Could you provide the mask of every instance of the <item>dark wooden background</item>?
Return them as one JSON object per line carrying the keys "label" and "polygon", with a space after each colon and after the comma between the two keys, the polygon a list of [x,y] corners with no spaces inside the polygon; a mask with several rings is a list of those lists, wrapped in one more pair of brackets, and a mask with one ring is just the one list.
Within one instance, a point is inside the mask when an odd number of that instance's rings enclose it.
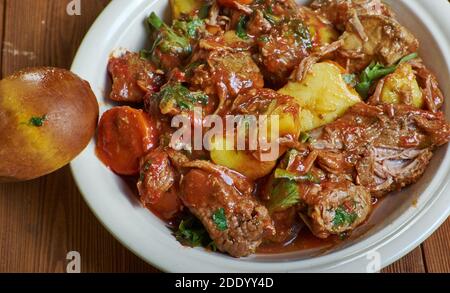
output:
{"label": "dark wooden background", "polygon": [[[81,255],[81,272],[156,272],[157,270],[148,265],[126,249],[107,232],[86,206],[72,178],[69,168],[65,167],[60,171],[40,179],[25,183],[0,185],[0,272],[64,272],[67,264],[66,255],[69,251],[79,251]],[[71,62],[84,35],[97,16],[110,0],[81,0],[81,16],[69,16],[66,12],[66,7],[70,0],[0,0],[0,35],[2,50],[0,57],[1,74],[5,76],[19,69],[29,66],[54,66],[70,68]],[[383,271],[388,272],[450,272],[450,220],[448,220],[433,236],[407,256]]]}

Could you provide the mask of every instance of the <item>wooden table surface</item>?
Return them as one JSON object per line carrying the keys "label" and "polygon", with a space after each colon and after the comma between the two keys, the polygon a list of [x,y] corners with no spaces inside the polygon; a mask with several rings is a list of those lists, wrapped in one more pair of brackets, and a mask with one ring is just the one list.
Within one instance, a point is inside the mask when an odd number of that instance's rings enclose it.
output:
{"label": "wooden table surface", "polygon": [[[81,255],[81,272],[154,272],[158,271],[134,255],[113,238],[94,216],[84,202],[72,178],[69,168],[65,167],[57,172],[43,178],[25,183],[0,185],[0,272],[65,272],[67,263],[66,256],[69,251],[78,251]],[[26,66],[54,66],[70,68],[71,62],[84,35],[97,16],[110,0],[81,0],[81,16],[69,16],[66,12],[66,7],[72,0],[0,0],[0,39],[2,39],[2,53],[0,58],[1,72],[3,77]],[[423,244],[401,260],[384,270],[386,272],[450,272],[450,219]]]}

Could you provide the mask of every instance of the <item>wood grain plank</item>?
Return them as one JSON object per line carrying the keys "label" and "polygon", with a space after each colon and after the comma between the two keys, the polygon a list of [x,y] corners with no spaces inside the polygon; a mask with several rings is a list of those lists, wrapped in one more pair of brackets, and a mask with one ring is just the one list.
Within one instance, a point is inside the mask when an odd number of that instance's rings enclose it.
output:
{"label": "wood grain plank", "polygon": [[[149,272],[156,271],[135,256],[115,240],[99,223],[85,204],[72,179],[69,168],[66,167],[52,175],[26,183],[0,185],[0,250],[0,272],[65,272],[67,252],[74,250],[81,253],[82,272]],[[5,26],[4,30],[2,73],[6,75],[24,67],[48,65],[69,68],[75,53],[86,31],[104,7],[108,4],[109,0],[94,0],[82,1],[82,16],[67,16],[66,7],[70,0],[2,0],[0,10],[5,9]]]}
{"label": "wood grain plank", "polygon": [[[0,43],[1,52],[3,52],[3,42],[4,24],[5,20],[4,16],[5,10],[4,11],[6,0],[0,0],[0,35],[1,45]],[[2,64],[2,55],[0,52],[0,68]],[[2,78],[2,73],[0,69],[0,78]]]}
{"label": "wood grain plank", "polygon": [[423,251],[426,261],[426,265],[428,272],[433,273],[450,273],[450,219],[448,219],[428,240],[424,242],[423,247]]}
{"label": "wood grain plank", "polygon": [[414,250],[406,256],[401,259],[390,266],[386,268],[381,272],[385,273],[425,273],[426,269],[424,261],[422,255],[422,249],[420,246]]}
{"label": "wood grain plank", "polygon": [[[113,238],[95,218],[82,199],[73,181],[69,168],[65,167],[60,171],[40,179],[25,183],[0,185],[0,252],[0,272],[65,272],[67,251],[79,251],[81,255],[83,272],[152,272],[157,271],[136,257]],[[69,68],[73,57],[85,33],[100,11],[108,4],[109,0],[82,0],[82,16],[67,16],[65,7],[70,0],[0,0],[0,37],[2,41],[2,52],[0,56],[1,74],[8,74],[23,67],[48,65]],[[423,246],[423,252],[420,247],[382,272],[388,273],[399,272],[425,272],[426,268],[431,272],[450,272],[450,219]]]}

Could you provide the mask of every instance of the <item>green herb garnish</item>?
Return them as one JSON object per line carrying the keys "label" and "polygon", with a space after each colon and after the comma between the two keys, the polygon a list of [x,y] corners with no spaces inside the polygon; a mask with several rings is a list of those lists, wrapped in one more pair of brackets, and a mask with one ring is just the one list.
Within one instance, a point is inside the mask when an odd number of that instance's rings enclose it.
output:
{"label": "green herb garnish", "polygon": [[194,110],[195,105],[203,105],[203,106],[208,104],[209,98],[205,93],[199,91],[197,92],[192,92],[187,88],[179,83],[169,83],[164,86],[156,96],[160,101],[160,109],[162,110],[163,114],[172,113],[180,111],[187,111]]}
{"label": "green herb garnish", "polygon": [[353,224],[359,216],[354,212],[349,212],[342,206],[341,206],[337,208],[335,212],[335,216],[333,220],[333,228],[336,229],[340,228],[344,226]]}
{"label": "green herb garnish", "polygon": [[47,115],[44,115],[40,117],[34,117],[30,118],[29,123],[31,125],[37,127],[42,127],[47,119]]}
{"label": "green herb garnish", "polygon": [[207,4],[203,5],[202,5],[198,12],[198,17],[201,19],[206,19],[208,17],[211,5]]}
{"label": "green herb garnish", "polygon": [[228,229],[227,221],[224,208],[220,208],[213,214],[212,218],[217,227],[220,231],[224,231]]}
{"label": "green herb garnish", "polygon": [[188,21],[182,21],[178,20],[174,21],[173,28],[173,29],[181,34],[186,36],[189,38],[193,39],[197,39],[199,35],[199,31],[201,31],[205,26],[205,21],[201,19],[196,18]]}
{"label": "green herb garnish", "polygon": [[302,143],[306,143],[310,140],[311,136],[310,137],[309,133],[305,132],[301,132],[299,140]]}
{"label": "green herb garnish", "polygon": [[407,62],[418,57],[418,53],[413,53],[406,56],[401,59],[397,64],[387,67],[386,67],[381,64],[377,62],[373,62],[361,73],[360,77],[360,81],[355,88],[360,95],[365,99],[367,99],[369,94],[370,89],[375,81],[389,74],[393,73],[397,69],[400,64]]}
{"label": "green herb garnish", "polygon": [[139,54],[142,59],[146,59],[149,60],[151,58],[153,51],[151,50],[143,49],[139,51]]}
{"label": "green herb garnish", "polygon": [[279,17],[274,15],[271,7],[270,7],[264,11],[263,14],[265,19],[272,25],[276,25],[281,22],[282,19]]}
{"label": "green herb garnish", "polygon": [[[151,52],[158,48],[164,53],[169,53],[183,55],[188,55],[191,53],[192,49],[191,45],[189,41],[189,33],[188,24],[177,21],[174,23],[174,27],[177,26],[177,28],[183,27],[186,29],[181,33],[177,32],[172,28],[167,25],[153,12],[147,19],[149,26],[151,32],[157,32],[156,36],[153,43]],[[194,24],[191,29],[195,27]]]}
{"label": "green herb garnish", "polygon": [[289,27],[289,31],[294,37],[297,41],[298,42],[302,43],[305,48],[310,49],[313,47],[312,41],[311,34],[307,26],[300,20],[296,19],[293,19],[288,22]]}
{"label": "green herb garnish", "polygon": [[265,43],[269,42],[270,38],[268,37],[270,36],[264,35],[261,36],[257,39],[261,42]]}
{"label": "green herb garnish", "polygon": [[240,38],[245,40],[249,38],[249,37],[246,31],[246,26],[248,21],[248,17],[246,16],[241,16],[238,22],[236,30],[236,35]]}
{"label": "green herb garnish", "polygon": [[212,242],[207,232],[199,220],[192,216],[189,217],[181,221],[177,229],[174,233],[174,235],[179,242],[184,245],[192,247],[206,246]]}
{"label": "green herb garnish", "polygon": [[279,168],[278,167],[275,171],[274,176],[277,179],[287,179],[292,181],[301,182],[305,182],[307,181],[318,184],[322,181],[318,178],[315,176],[310,172],[304,175],[299,175],[289,171]]}
{"label": "green herb garnish", "polygon": [[290,180],[286,180],[282,179],[277,182],[270,195],[270,199],[267,206],[271,213],[285,210],[299,203],[300,201],[300,194],[298,186],[296,182]]}
{"label": "green herb garnish", "polygon": [[153,26],[154,28],[159,29],[165,25],[162,19],[157,16],[153,11],[150,16],[149,16],[147,20],[149,24]]}

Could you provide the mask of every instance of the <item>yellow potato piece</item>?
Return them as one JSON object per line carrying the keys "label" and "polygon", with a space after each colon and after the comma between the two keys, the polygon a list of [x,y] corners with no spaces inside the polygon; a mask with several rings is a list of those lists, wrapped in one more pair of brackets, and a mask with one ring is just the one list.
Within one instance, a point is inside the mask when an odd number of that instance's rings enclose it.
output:
{"label": "yellow potato piece", "polygon": [[308,28],[310,32],[312,38],[317,45],[322,46],[328,44],[330,44],[338,39],[339,35],[338,33],[330,23],[326,23],[320,19],[316,13],[310,9],[306,7],[302,7],[301,10],[304,17],[304,21]]}
{"label": "yellow potato piece", "polygon": [[396,71],[387,77],[386,77],[384,85],[381,94],[381,102],[389,104],[409,104],[414,106],[418,108],[422,108],[424,104],[423,95],[421,90],[416,79],[414,72],[410,64],[404,63],[398,67]]}
{"label": "yellow potato piece", "polygon": [[[257,118],[258,131],[264,131],[267,136],[268,142],[275,142],[277,137],[273,137],[272,130],[275,127],[273,118],[278,116],[278,137],[292,137],[293,139],[297,139],[300,134],[300,108],[295,99],[278,94],[271,90],[259,89],[246,93],[260,101],[266,99],[273,99],[262,112],[253,110]],[[216,164],[224,166],[236,171],[244,175],[253,180],[263,177],[271,173],[276,165],[276,161],[284,152],[286,148],[280,147],[278,153],[271,153],[276,157],[271,161],[261,161],[248,151],[242,151],[237,149],[233,142],[237,141],[235,132],[223,138],[215,138],[211,143],[212,145],[210,154],[212,161]],[[244,137],[248,137],[247,128],[238,126],[236,131]],[[249,129],[256,130],[250,124]],[[261,133],[257,132],[256,134],[258,138]],[[262,122],[265,116],[265,123]],[[277,150],[271,149],[275,152]]]}
{"label": "yellow potato piece", "polygon": [[203,1],[197,0],[170,0],[170,3],[172,11],[172,16],[174,20],[180,18],[184,13],[184,15],[188,15],[192,13],[201,8]]}
{"label": "yellow potato piece", "polygon": [[278,91],[282,94],[292,96],[301,107],[300,119],[301,123],[300,127],[302,131],[309,131],[332,122],[344,114],[348,108],[361,101],[360,97],[356,91],[345,82],[342,75],[346,71],[337,64],[330,62],[323,62],[315,64],[305,78],[300,82],[290,82],[283,88]]}
{"label": "yellow potato piece", "polygon": [[300,125],[300,119],[301,119],[299,110],[300,110],[299,106],[292,101],[291,103],[279,104],[279,105],[275,102],[270,106],[266,114],[268,117],[268,128],[267,132],[270,138],[271,121],[270,118],[273,114],[278,116],[279,137],[291,136],[294,138],[298,138],[301,132]]}
{"label": "yellow potato piece", "polygon": [[276,161],[270,162],[263,162],[258,160],[249,153],[244,151],[228,150],[222,146],[229,145],[234,138],[224,138],[216,137],[212,142],[210,156],[213,162],[218,165],[224,166],[240,173],[244,175],[251,180],[255,180],[263,177],[271,173],[275,167],[277,162]]}

